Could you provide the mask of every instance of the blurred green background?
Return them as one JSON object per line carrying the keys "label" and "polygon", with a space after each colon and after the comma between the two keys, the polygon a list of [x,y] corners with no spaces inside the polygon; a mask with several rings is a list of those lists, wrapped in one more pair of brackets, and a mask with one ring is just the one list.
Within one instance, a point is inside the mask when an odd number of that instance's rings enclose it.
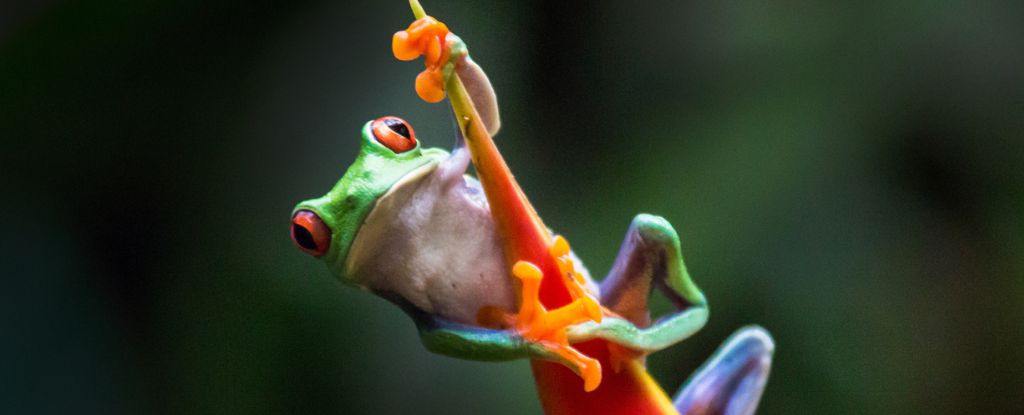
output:
{"label": "blurred green background", "polygon": [[[467,40],[476,60],[488,70],[501,101],[505,129],[496,139],[546,223],[565,234],[596,275],[604,275],[632,216],[642,211],[665,215],[680,232],[688,266],[712,304],[712,321],[697,336],[648,360],[652,372],[670,393],[737,327],[756,322],[773,332],[779,347],[760,413],[1014,413],[1024,409],[1024,2],[867,1],[844,6],[802,1],[724,3],[684,1],[621,2],[545,1],[489,2],[426,0],[425,7]],[[0,246],[6,284],[0,304],[0,411],[7,413],[529,413],[539,411],[527,363],[485,364],[435,356],[424,351],[408,318],[391,304],[333,281],[323,264],[294,250],[288,237],[289,211],[297,201],[324,193],[355,157],[359,128],[368,120],[389,113],[409,119],[426,145],[448,147],[453,137],[446,107],[419,102],[411,85],[422,64],[397,62],[390,54],[390,35],[412,21],[404,1],[35,1],[4,2],[0,9],[0,131],[3,201]]]}

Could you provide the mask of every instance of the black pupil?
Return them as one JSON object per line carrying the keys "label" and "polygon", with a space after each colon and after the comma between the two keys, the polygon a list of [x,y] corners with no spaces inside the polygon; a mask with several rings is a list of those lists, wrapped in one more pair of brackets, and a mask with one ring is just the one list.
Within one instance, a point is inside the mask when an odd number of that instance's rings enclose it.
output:
{"label": "black pupil", "polygon": [[384,120],[385,125],[390,129],[395,132],[407,139],[410,139],[410,135],[409,130],[406,124],[400,120],[392,118],[389,118]]}
{"label": "black pupil", "polygon": [[296,241],[300,246],[306,249],[311,250],[317,250],[318,248],[311,233],[305,228],[297,224],[293,224],[293,234]]}

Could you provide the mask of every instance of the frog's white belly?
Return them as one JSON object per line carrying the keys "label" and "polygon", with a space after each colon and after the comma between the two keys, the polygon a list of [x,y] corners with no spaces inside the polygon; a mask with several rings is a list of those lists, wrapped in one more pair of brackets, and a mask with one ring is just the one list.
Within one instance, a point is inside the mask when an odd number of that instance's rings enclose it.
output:
{"label": "frog's white belly", "polygon": [[421,310],[466,324],[475,324],[477,311],[484,306],[495,306],[512,311],[516,300],[512,282],[486,201],[478,186],[471,182],[451,183],[436,173],[437,164],[431,164],[408,174],[386,194],[380,198],[355,237],[346,261],[346,267],[361,285],[375,292],[399,296]]}
{"label": "frog's white belly", "polygon": [[[379,294],[399,296],[422,311],[465,324],[476,324],[479,308],[486,306],[495,306],[511,312],[515,311],[516,291],[485,196],[477,181],[467,175],[446,179],[433,164],[409,173],[380,198],[355,237],[345,264],[348,271],[361,285]],[[577,270],[590,282],[589,274],[576,257]],[[596,294],[597,287],[591,282],[587,287]]]}

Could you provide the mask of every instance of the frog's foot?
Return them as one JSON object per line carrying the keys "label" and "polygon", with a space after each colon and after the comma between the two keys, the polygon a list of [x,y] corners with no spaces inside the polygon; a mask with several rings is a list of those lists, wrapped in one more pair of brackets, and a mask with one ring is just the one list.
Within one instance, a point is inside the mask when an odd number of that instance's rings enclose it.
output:
{"label": "frog's foot", "polygon": [[585,278],[576,271],[571,257],[569,243],[560,236],[556,236],[548,251],[556,265],[572,300],[569,304],[549,311],[541,302],[539,294],[543,273],[539,267],[527,261],[519,261],[513,266],[512,274],[521,281],[521,300],[518,314],[511,315],[496,308],[484,307],[478,314],[478,320],[483,325],[491,327],[512,327],[527,341],[542,348],[541,354],[566,365],[583,378],[585,391],[592,391],[601,383],[601,363],[573,348],[568,339],[568,328],[581,323],[601,323],[604,311],[597,300],[584,288]]}
{"label": "frog's foot", "polygon": [[[524,339],[541,345],[583,378],[585,391],[593,391],[601,383],[601,367],[598,361],[581,353],[569,344],[566,329],[573,324],[594,320],[594,316],[589,313],[590,307],[587,302],[597,303],[589,296],[575,299],[570,303],[549,312],[541,302],[539,296],[540,285],[543,275],[539,267],[529,262],[519,261],[513,266],[513,275],[522,282],[522,297],[519,312],[516,316],[514,326]],[[597,319],[600,320],[600,307],[596,306],[598,311]]]}
{"label": "frog's foot", "polygon": [[416,77],[416,90],[421,99],[432,103],[441,101],[445,96],[445,84],[454,71],[457,62],[465,58],[467,52],[464,43],[456,36],[450,32],[446,25],[430,16],[425,16],[413,22],[406,30],[396,32],[393,36],[392,48],[394,56],[398,59],[405,61],[417,59],[421,55],[425,57],[425,63],[426,69]]}
{"label": "frog's foot", "polygon": [[569,341],[568,330],[578,324],[601,322],[603,310],[598,303],[582,286],[583,280],[574,270],[572,262],[568,258],[568,244],[559,236],[551,251],[558,263],[574,300],[568,304],[550,311],[541,302],[539,294],[543,274],[539,267],[527,261],[519,261],[512,268],[513,275],[521,281],[521,302],[518,314],[513,314],[496,307],[482,307],[477,314],[478,323],[482,326],[497,329],[512,329],[533,346],[534,356],[564,364],[584,379],[584,389],[591,392],[601,383],[602,373],[600,362],[583,354],[573,347]]}

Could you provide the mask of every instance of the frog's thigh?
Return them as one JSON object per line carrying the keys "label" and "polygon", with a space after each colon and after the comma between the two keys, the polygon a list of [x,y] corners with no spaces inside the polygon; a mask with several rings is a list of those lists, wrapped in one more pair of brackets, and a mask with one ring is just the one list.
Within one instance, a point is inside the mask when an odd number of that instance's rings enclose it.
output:
{"label": "frog's thigh", "polygon": [[633,221],[626,235],[612,269],[601,284],[601,303],[637,326],[644,327],[650,325],[650,315],[648,307],[648,299],[652,288],[657,287],[681,310],[697,306],[705,306],[705,301],[703,295],[690,279],[683,261],[678,235],[672,226],[662,217],[640,213]]}

